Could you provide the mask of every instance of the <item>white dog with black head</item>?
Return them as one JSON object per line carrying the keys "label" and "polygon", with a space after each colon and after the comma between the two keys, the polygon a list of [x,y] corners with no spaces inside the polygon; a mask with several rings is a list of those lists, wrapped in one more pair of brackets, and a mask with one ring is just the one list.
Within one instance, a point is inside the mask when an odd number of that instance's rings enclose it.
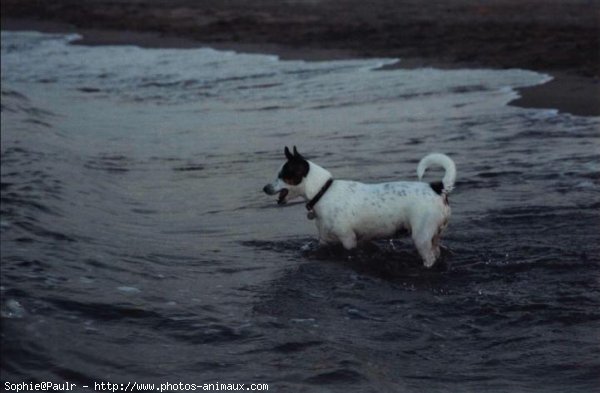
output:
{"label": "white dog with black head", "polygon": [[[448,194],[453,188],[456,177],[455,163],[447,156],[439,153],[429,154],[420,161],[417,167],[418,182],[409,182],[405,181],[371,184],[345,180],[334,180],[330,172],[318,165],[305,159],[294,146],[292,154],[285,146],[286,162],[282,165],[274,182],[265,186],[263,190],[269,195],[278,194],[278,203],[283,204],[294,198],[301,196],[307,201],[308,219],[316,219],[320,244],[342,243],[345,249],[350,250],[355,248],[359,242],[376,238],[390,238],[402,230],[408,230],[421,257],[425,266],[429,268],[434,265],[440,254],[439,242],[441,234],[447,225],[450,214]],[[427,183],[420,181],[429,166],[442,166],[445,170],[445,174],[441,182]]]}

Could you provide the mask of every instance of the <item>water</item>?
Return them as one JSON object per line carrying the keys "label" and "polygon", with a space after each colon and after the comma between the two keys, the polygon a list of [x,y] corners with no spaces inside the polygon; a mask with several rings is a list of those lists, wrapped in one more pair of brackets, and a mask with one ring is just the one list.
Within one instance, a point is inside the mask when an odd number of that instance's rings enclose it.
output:
{"label": "water", "polygon": [[[275,57],[200,49],[179,50],[70,46],[75,36],[2,32],[1,319],[2,381],[70,381],[81,386],[101,382],[268,383],[271,392],[589,392],[600,389],[600,120],[505,106],[515,95],[512,88],[540,83],[548,76],[521,70],[377,70],[391,59],[322,62],[280,61]],[[446,152],[457,162],[458,182],[450,200],[454,213],[444,239],[444,264],[433,271],[424,270],[408,238],[379,242],[352,255],[317,247],[315,225],[306,219],[303,206],[277,207],[260,189],[276,175],[286,143],[333,172],[334,176],[373,182],[416,179],[416,162],[430,151]]]}

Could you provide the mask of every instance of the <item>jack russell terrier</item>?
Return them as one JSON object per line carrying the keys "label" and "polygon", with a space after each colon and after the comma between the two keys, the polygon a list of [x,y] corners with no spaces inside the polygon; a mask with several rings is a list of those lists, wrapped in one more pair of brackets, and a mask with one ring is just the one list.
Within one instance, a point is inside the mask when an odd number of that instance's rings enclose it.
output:
{"label": "jack russell terrier", "polygon": [[438,153],[429,154],[420,161],[417,167],[417,174],[420,181],[429,166],[442,166],[445,170],[445,174],[441,182],[427,183],[421,181],[415,182],[402,181],[376,184],[366,184],[354,181],[342,180],[334,180],[330,172],[318,165],[305,159],[294,146],[293,155],[286,146],[284,151],[287,161],[282,165],[274,182],[265,186],[263,190],[268,195],[278,194],[278,204],[283,204],[296,197],[302,196],[307,201],[308,219],[316,219],[320,244],[342,243],[345,249],[350,250],[355,248],[359,242],[376,238],[392,237],[403,229],[409,231],[425,266],[429,268],[434,265],[440,254],[439,242],[441,234],[447,225],[450,214],[450,207],[448,203],[448,194],[453,188],[456,177],[455,163],[446,155]]}

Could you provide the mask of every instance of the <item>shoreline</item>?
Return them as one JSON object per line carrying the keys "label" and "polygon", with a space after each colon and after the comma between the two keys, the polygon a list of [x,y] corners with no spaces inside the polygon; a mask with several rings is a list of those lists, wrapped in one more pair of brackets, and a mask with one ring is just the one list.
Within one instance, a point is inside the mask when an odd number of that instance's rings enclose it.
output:
{"label": "shoreline", "polygon": [[[377,57],[365,55],[353,50],[341,49],[325,49],[310,47],[293,47],[286,45],[266,43],[216,42],[203,42],[190,38],[156,32],[106,29],[102,28],[81,28],[62,22],[21,18],[1,17],[1,29],[8,31],[37,31],[45,33],[78,33],[83,37],[73,43],[77,45],[95,46],[106,45],[131,45],[146,48],[168,48],[185,49],[207,47],[219,50],[230,50],[241,53],[276,55],[283,60],[324,61]],[[513,89],[520,95],[506,105],[524,108],[548,109],[579,116],[600,116],[600,79],[596,77],[579,75],[573,72],[532,69],[532,71],[548,74],[553,78],[548,82],[538,85]],[[415,68],[430,67],[443,69],[474,68],[474,64],[448,61],[438,61],[427,58],[411,57],[413,58],[403,58],[392,68]],[[482,64],[478,67],[492,69],[503,69]]]}

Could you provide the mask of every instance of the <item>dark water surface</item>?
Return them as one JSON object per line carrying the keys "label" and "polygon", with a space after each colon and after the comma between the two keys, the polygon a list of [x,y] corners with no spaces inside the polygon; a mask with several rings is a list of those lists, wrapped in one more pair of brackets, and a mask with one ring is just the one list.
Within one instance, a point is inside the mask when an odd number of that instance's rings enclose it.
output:
{"label": "dark water surface", "polygon": [[[2,32],[1,193],[1,381],[68,381],[82,385],[100,382],[268,383],[271,392],[587,392],[600,391],[600,120],[505,106],[515,94],[511,88],[539,83],[547,77],[523,70],[374,70],[391,59],[310,63],[277,61],[274,57],[201,50],[153,50],[130,47],[87,47],[68,45],[73,36]],[[416,162],[429,151],[443,151],[457,161],[458,183],[450,199],[454,213],[445,237],[444,266],[425,271],[408,239],[380,242],[353,255],[316,246],[316,230],[299,204],[281,208],[259,190],[273,178],[283,159],[283,144],[297,145],[304,154],[339,177],[375,182],[415,178]]]}

